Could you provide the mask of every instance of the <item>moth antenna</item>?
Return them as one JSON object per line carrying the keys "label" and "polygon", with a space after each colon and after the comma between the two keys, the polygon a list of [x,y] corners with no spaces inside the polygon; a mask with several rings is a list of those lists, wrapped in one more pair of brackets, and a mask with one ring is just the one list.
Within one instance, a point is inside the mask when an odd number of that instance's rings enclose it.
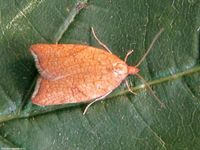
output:
{"label": "moth antenna", "polygon": [[164,28],[160,28],[162,29],[156,34],[149,47],[143,56],[140,60],[136,65],[135,67],[138,67],[144,60],[152,48],[154,44],[164,30]]}
{"label": "moth antenna", "polygon": [[97,37],[95,32],[93,28],[94,27],[91,27],[92,33],[94,37],[101,46],[105,48],[108,52],[112,54],[111,50],[102,42],[100,41],[98,37]]}
{"label": "moth antenna", "polygon": [[161,108],[165,108],[165,104],[161,102],[161,100],[157,97],[159,96],[156,96],[154,92],[150,86],[147,82],[142,76],[137,73],[138,74],[134,74],[143,81],[145,85],[149,90],[150,92],[156,99],[160,104],[161,106]]}

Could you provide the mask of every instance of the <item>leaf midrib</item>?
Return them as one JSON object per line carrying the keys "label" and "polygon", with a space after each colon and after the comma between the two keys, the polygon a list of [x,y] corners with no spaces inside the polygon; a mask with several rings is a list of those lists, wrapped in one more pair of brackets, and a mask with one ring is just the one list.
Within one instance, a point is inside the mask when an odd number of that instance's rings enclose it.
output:
{"label": "leaf midrib", "polygon": [[[64,107],[52,109],[50,110],[43,110],[37,111],[31,114],[32,115],[27,115],[27,113],[23,113],[23,111],[22,110],[19,114],[19,111],[14,112],[16,113],[0,116],[0,123],[8,121],[15,119],[24,118],[29,118],[35,116],[37,116],[43,114],[49,113],[58,110],[67,108],[65,104]],[[179,72],[175,74],[168,76],[164,77],[154,80],[147,82],[150,86],[155,85],[170,81],[178,79],[184,76],[189,76],[196,73],[200,72],[200,66],[197,66],[190,69],[186,70],[182,72]],[[112,98],[127,94],[128,92],[129,94],[128,88],[127,90],[123,90],[115,95],[113,93],[112,95],[107,97],[106,99],[112,99]],[[141,91],[145,89],[144,85],[142,84],[140,84],[133,88],[133,87],[130,88],[134,91]],[[18,108],[17,110],[19,110]]]}

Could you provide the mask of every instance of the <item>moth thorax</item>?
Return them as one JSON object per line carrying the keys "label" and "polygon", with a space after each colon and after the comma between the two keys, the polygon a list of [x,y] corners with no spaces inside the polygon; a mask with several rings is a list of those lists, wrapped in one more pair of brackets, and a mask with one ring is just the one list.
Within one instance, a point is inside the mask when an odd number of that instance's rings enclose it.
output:
{"label": "moth thorax", "polygon": [[128,72],[128,69],[126,64],[124,63],[116,63],[113,65],[114,71],[114,73],[118,75],[125,74],[129,73]]}

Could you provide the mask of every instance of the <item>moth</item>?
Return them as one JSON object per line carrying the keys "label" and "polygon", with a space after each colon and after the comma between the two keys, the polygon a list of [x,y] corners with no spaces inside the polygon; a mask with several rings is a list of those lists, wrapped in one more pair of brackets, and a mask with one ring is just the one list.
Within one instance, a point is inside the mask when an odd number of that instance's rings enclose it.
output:
{"label": "moth", "polygon": [[[143,61],[146,57],[152,48],[155,42],[164,30],[163,28],[157,33],[150,45],[148,49],[138,63],[134,66],[129,66],[126,62],[129,56],[134,50],[128,52],[124,60],[122,60],[111,52],[108,47],[99,40],[96,35],[92,27],[92,32],[95,38],[104,49],[102,49],[86,45],[76,44],[35,44],[30,47],[30,50],[33,56],[38,70],[40,75],[37,81],[36,85],[35,90],[32,96],[32,103],[42,106],[55,105],[71,103],[89,103],[85,109],[84,114],[85,114],[87,110],[93,103],[103,99],[108,95],[115,89],[116,89],[124,80],[129,90],[131,93],[135,93],[131,89],[126,79],[128,75],[135,75],[144,81],[143,77],[137,73],[140,71],[139,66]],[[163,105],[158,98],[153,92],[149,85],[146,83],[145,85],[149,88],[151,92],[159,102]]]}

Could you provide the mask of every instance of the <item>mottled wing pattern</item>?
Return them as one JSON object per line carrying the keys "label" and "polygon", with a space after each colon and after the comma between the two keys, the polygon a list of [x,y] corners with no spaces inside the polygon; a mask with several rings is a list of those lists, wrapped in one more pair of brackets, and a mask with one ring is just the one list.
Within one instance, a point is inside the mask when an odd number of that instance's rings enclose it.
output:
{"label": "mottled wing pattern", "polygon": [[[33,55],[35,59],[36,63],[36,65],[41,75],[45,78],[49,80],[53,80],[57,79],[62,78],[70,74],[73,69],[76,70],[77,66],[78,66],[78,62],[75,62],[80,60],[76,59],[73,58],[75,57],[80,57],[79,59],[83,59],[85,56],[85,59],[87,59],[87,55],[86,57],[84,53],[86,47],[88,46],[84,45],[66,44],[65,44],[35,44],[30,47],[31,52]],[[87,52],[90,53],[90,51],[88,48]]]}
{"label": "mottled wing pattern", "polygon": [[38,80],[37,86],[32,98],[33,103],[40,105],[53,105],[58,104],[69,103],[86,102],[104,95],[118,87],[119,85],[128,74],[119,75],[114,72],[113,67],[116,63],[125,63],[116,56],[107,52],[103,50],[92,47],[86,45],[66,44],[58,44],[50,45],[42,44],[39,44],[31,46],[31,51],[35,56],[38,68],[41,76]]}

